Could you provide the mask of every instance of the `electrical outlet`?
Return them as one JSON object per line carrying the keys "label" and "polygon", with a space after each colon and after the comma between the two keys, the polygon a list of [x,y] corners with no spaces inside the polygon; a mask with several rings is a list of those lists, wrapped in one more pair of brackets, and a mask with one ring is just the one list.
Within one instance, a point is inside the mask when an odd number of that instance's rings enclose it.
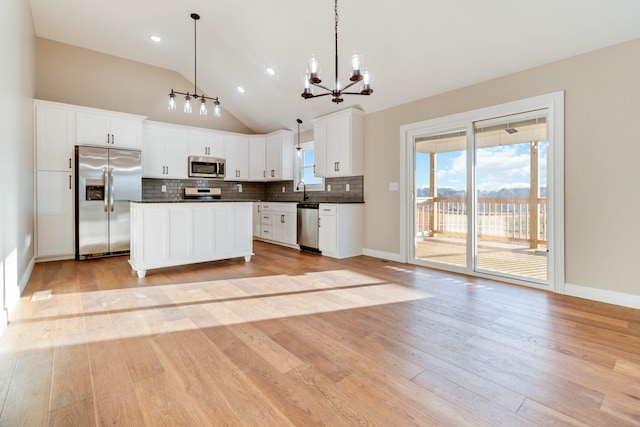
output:
{"label": "electrical outlet", "polygon": [[243,184],[237,184],[238,192],[241,193],[242,193],[243,190],[242,185]]}
{"label": "electrical outlet", "polygon": [[285,193],[286,191],[286,187],[284,186],[282,186],[282,193]]}
{"label": "electrical outlet", "polygon": [[349,192],[350,190],[350,184],[347,183],[345,186],[345,191]]}
{"label": "electrical outlet", "polygon": [[166,185],[162,185],[161,188],[161,192],[166,192],[167,190]]}
{"label": "electrical outlet", "polygon": [[327,191],[330,192],[331,190],[331,184],[327,184]]}

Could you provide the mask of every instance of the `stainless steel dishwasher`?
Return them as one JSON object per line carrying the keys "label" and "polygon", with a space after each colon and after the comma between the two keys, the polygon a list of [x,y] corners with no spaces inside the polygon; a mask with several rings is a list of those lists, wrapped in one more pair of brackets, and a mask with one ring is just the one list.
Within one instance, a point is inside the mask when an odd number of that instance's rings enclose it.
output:
{"label": "stainless steel dishwasher", "polygon": [[319,203],[307,202],[297,204],[297,243],[301,249],[316,252],[320,252],[318,243],[319,229],[319,225],[318,221],[319,215]]}

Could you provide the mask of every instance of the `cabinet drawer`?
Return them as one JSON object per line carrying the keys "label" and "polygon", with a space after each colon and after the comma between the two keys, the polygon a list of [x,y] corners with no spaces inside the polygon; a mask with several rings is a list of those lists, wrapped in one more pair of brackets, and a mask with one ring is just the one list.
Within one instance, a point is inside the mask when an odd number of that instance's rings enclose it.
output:
{"label": "cabinet drawer", "polygon": [[261,236],[262,238],[271,239],[272,237],[272,230],[271,226],[264,226],[263,224],[261,231]]}
{"label": "cabinet drawer", "polygon": [[271,213],[264,213],[264,210],[263,213],[261,216],[261,224],[266,225],[271,225],[273,222],[273,214]]}
{"label": "cabinet drawer", "polygon": [[319,207],[320,210],[319,215],[324,215],[335,216],[337,212],[337,205],[324,204],[320,204]]}

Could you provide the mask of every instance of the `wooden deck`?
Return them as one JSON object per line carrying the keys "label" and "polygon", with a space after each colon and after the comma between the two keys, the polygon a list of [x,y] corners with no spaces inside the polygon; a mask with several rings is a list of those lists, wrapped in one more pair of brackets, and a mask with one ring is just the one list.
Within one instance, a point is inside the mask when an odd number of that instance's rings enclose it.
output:
{"label": "wooden deck", "polygon": [[[478,258],[478,267],[485,270],[502,272],[514,275],[545,280],[547,279],[547,253],[544,245],[536,250],[531,250],[524,244],[504,242],[490,242],[485,240],[479,243]],[[427,237],[416,239],[416,257],[424,260],[460,266],[466,266],[466,242],[464,238],[448,237]]]}
{"label": "wooden deck", "polygon": [[[357,425],[380,426],[611,426],[640,425],[640,311],[547,293],[542,291],[366,257],[336,260],[256,241],[251,263],[239,259],[151,271],[145,279],[137,279],[124,257],[84,261],[66,261],[37,264],[11,322],[0,339],[0,426],[97,425],[159,426],[350,426]],[[36,293],[52,289],[52,297]]]}

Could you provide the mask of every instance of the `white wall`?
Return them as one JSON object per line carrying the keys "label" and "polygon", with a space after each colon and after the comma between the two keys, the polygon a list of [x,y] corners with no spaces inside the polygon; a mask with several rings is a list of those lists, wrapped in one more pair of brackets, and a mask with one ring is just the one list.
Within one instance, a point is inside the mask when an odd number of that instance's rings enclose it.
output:
{"label": "white wall", "polygon": [[0,69],[0,80],[2,87],[0,111],[0,216],[1,282],[2,286],[0,322],[0,332],[5,328],[7,320],[19,299],[21,288],[25,286],[33,266],[34,246],[34,178],[33,145],[33,111],[32,102],[35,84],[35,39],[29,4],[28,0],[1,0],[0,5],[0,55],[2,62]]}

